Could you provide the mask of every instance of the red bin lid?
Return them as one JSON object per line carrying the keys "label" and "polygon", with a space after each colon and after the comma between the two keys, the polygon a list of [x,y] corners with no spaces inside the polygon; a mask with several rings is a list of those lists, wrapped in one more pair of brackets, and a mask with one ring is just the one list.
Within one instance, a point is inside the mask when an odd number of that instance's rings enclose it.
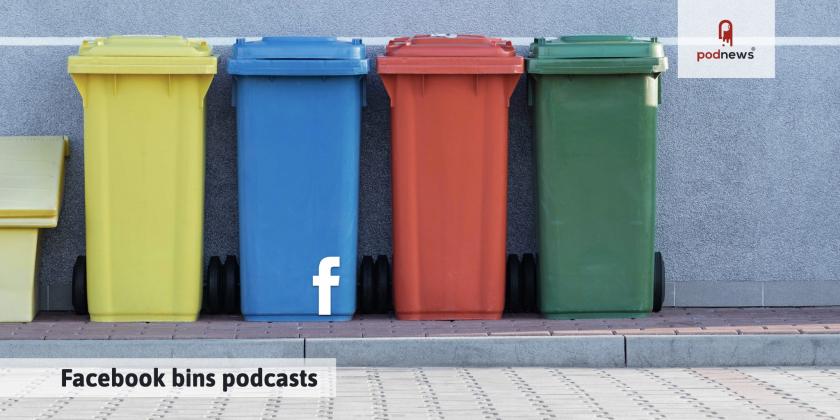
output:
{"label": "red bin lid", "polygon": [[478,35],[416,35],[412,37],[402,37],[391,40],[387,45],[385,55],[377,57],[377,73],[386,74],[518,74],[524,71],[523,57],[517,55],[514,47],[510,41]]}

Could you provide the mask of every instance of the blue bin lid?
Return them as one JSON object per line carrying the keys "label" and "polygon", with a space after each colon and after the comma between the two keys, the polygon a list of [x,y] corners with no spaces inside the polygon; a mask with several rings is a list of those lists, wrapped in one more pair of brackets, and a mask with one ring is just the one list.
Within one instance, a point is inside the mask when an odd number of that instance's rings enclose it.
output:
{"label": "blue bin lid", "polygon": [[232,55],[228,63],[228,73],[234,75],[273,76],[334,76],[363,75],[370,72],[364,44],[360,38],[349,41],[342,41],[332,37],[265,37],[260,40],[247,42],[243,39],[238,39],[233,47]]}

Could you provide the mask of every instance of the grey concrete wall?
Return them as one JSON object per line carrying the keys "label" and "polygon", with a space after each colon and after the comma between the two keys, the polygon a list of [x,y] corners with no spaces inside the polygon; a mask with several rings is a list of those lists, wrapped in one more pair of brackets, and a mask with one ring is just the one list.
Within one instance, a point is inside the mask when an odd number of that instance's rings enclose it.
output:
{"label": "grey concrete wall", "polygon": [[[666,257],[669,304],[698,306],[737,305],[840,305],[840,107],[840,47],[782,46],[777,48],[776,80],[701,80],[676,78],[676,47],[666,48],[673,68],[665,76],[659,135],[657,246]],[[676,1],[534,0],[409,1],[405,0],[335,1],[123,1],[59,0],[48,2],[2,0],[0,4],[0,37],[72,37],[126,33],[163,33],[210,37],[281,35],[327,35],[381,37],[419,33],[480,33],[518,37],[551,36],[562,34],[617,33],[675,38],[677,30]],[[74,53],[74,46],[0,46],[0,135],[67,134],[74,150],[68,162],[64,205],[59,228],[44,232],[40,275],[42,309],[69,309],[69,278],[74,257],[84,252],[82,104],[66,71],[66,57]],[[235,129],[230,99],[231,78],[223,71],[230,47],[218,47],[222,65],[207,97],[207,153],[205,249],[207,255],[237,253]],[[389,253],[391,241],[388,99],[375,74],[370,79],[362,136],[360,252],[366,254]],[[535,252],[534,173],[531,122],[522,83],[511,100],[510,177],[508,247],[510,252]],[[840,4],[835,0],[776,0],[778,37],[840,36]],[[368,49],[371,57],[382,52],[381,46]]]}

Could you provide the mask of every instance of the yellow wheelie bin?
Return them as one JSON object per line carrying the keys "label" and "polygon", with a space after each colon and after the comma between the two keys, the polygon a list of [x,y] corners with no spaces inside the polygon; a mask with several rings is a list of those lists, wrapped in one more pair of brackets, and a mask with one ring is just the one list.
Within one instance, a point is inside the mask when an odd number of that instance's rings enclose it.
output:
{"label": "yellow wheelie bin", "polygon": [[37,276],[40,229],[57,227],[63,186],[64,161],[69,151],[67,137],[54,136],[50,137],[0,137],[0,322],[31,322],[37,312]]}
{"label": "yellow wheelie bin", "polygon": [[207,42],[174,36],[115,36],[82,42],[78,55],[68,58],[68,69],[81,95],[84,109],[84,152],[85,158],[86,256],[78,258],[74,271],[73,301],[77,313],[89,312],[91,320],[107,322],[134,321],[191,321],[197,318],[201,306],[203,257],[202,253],[204,185],[204,98],[217,69],[217,60]]}

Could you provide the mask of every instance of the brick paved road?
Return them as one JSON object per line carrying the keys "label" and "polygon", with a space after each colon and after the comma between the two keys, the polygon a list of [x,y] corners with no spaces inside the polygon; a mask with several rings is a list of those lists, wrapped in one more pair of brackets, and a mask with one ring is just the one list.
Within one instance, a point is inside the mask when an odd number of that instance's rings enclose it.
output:
{"label": "brick paved road", "polygon": [[44,312],[32,323],[0,323],[0,340],[26,339],[31,340],[76,339],[218,339],[382,337],[500,336],[599,335],[691,335],[703,334],[724,335],[765,334],[840,334],[840,307],[813,307],[806,308],[669,308],[645,318],[631,319],[546,320],[533,315],[515,315],[496,321],[399,321],[389,317],[358,317],[352,321],[328,323],[318,322],[299,323],[291,322],[247,322],[238,317],[205,317],[194,323],[89,323],[85,318],[68,313]]}
{"label": "brick paved road", "polygon": [[437,368],[411,369],[354,368],[339,370],[338,399],[285,399],[281,400],[227,399],[206,400],[194,399],[32,400],[0,400],[0,418],[238,418],[357,418],[361,419],[434,418],[470,419],[475,418],[676,418],[779,418],[803,419],[840,417],[840,369],[799,368],[613,369],[575,369],[509,368],[475,369]]}

